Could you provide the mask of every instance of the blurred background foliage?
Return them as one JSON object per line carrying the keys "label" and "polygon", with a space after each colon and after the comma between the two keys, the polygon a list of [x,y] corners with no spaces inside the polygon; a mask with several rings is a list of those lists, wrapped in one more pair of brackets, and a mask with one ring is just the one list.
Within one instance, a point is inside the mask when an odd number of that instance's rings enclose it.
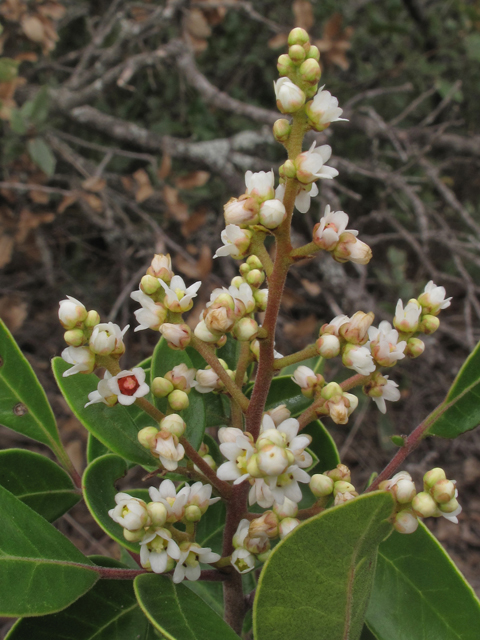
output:
{"label": "blurred background foliage", "polygon": [[[335,181],[324,181],[308,215],[294,215],[294,240],[297,245],[306,243],[326,204],[349,213],[351,224],[372,247],[374,256],[367,268],[334,263],[328,255],[296,266],[289,277],[279,322],[278,349],[287,354],[312,342],[319,327],[338,313],[374,310],[378,320],[391,319],[397,299],[417,296],[430,278],[444,286],[455,301],[443,315],[440,331],[429,337],[423,358],[400,365],[392,377],[400,383],[403,397],[383,418],[366,402],[350,431],[330,425],[346,462],[366,477],[385,462],[392,447],[391,434],[408,432],[441,400],[464,358],[480,337],[480,226],[479,203],[480,1],[433,0],[346,0],[342,2],[211,0],[0,0],[0,126],[2,130],[0,192],[0,316],[6,321],[46,385],[63,420],[63,433],[80,468],[84,463],[78,426],[67,412],[50,379],[49,360],[63,348],[56,312],[58,300],[70,294],[122,326],[133,321],[130,299],[154,252],[171,252],[176,272],[189,280],[204,280],[189,322],[194,326],[212,288],[227,283],[237,272],[231,259],[212,260],[223,225],[222,207],[229,198],[242,194],[244,171],[276,169],[284,160],[284,150],[270,135],[275,117],[273,84],[278,54],[285,52],[288,30],[302,25],[321,51],[322,82],[339,100],[349,123],[339,123],[306,141],[333,145],[333,164],[341,174]],[[407,467],[415,476],[448,454],[464,492],[480,478],[478,435],[470,434],[452,444],[422,452]],[[448,524],[436,523],[439,539],[449,540],[460,564],[464,555],[473,573],[480,564],[480,516],[453,536]],[[124,366],[132,366],[150,353],[158,335],[130,330]],[[330,380],[340,372],[334,360],[325,369]],[[480,496],[471,489],[471,504],[480,512]],[[2,435],[3,446],[12,446],[13,434]]]}

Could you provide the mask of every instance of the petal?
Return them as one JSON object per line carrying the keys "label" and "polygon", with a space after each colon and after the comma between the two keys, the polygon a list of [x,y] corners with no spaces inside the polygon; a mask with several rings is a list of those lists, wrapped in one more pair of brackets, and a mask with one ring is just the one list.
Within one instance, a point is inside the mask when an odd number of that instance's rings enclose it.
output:
{"label": "petal", "polygon": [[162,573],[166,570],[168,561],[168,557],[167,552],[164,551],[160,552],[150,552],[150,556],[149,558],[151,567],[153,572],[157,573]]}
{"label": "petal", "polygon": [[235,462],[227,462],[223,464],[218,468],[217,473],[217,477],[221,480],[229,481],[230,480],[234,480],[238,478],[242,475]]}

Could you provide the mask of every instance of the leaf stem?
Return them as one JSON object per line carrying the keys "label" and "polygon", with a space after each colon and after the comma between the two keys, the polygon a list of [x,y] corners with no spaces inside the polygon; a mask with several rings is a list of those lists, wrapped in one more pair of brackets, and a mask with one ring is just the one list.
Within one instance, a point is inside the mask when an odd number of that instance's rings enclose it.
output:
{"label": "leaf stem", "polygon": [[283,368],[303,361],[304,360],[317,356],[318,356],[318,353],[315,342],[314,344],[309,345],[302,350],[293,354],[274,360],[273,366],[275,370],[279,370]]}

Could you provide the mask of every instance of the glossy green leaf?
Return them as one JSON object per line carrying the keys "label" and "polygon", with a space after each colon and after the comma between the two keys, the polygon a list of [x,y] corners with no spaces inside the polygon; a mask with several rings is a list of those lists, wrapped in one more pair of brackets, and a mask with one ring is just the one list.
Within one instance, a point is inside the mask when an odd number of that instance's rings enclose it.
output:
{"label": "glossy green leaf", "polygon": [[27,450],[17,449],[0,450],[0,484],[28,506],[52,523],[75,505],[81,498],[70,477],[64,470],[51,460],[42,455]]}
{"label": "glossy green leaf", "polygon": [[231,370],[236,370],[238,360],[240,355],[241,347],[242,343],[232,337],[231,334],[227,334],[227,340],[224,346],[216,351],[217,358],[223,359]]}
{"label": "glossy green leaf", "polygon": [[[122,458],[113,454],[106,454],[96,459],[90,463],[84,473],[82,480],[85,502],[90,512],[99,525],[109,536],[128,549],[136,553],[140,551],[139,544],[126,541],[123,534],[123,528],[109,517],[108,511],[116,506],[115,496],[118,492],[115,486],[115,481],[126,475],[128,468],[127,462]],[[124,490],[128,493],[149,501],[147,489],[143,490]]]}
{"label": "glossy green leaf", "polygon": [[96,458],[112,452],[107,447],[90,433],[89,432],[88,437],[86,455],[88,464],[92,463]]}
{"label": "glossy green leaf", "polygon": [[0,616],[37,616],[60,611],[69,605],[90,589],[98,579],[98,573],[91,569],[92,563],[65,537],[42,517],[27,506],[4,488],[0,487],[1,520],[0,533]]}
{"label": "glossy green leaf", "polygon": [[404,535],[394,532],[391,537],[380,545],[374,586],[366,618],[368,625],[378,640],[430,640],[478,640],[480,629],[480,604],[473,591],[439,543],[422,523],[414,534]]}
{"label": "glossy green leaf", "polygon": [[[185,435],[189,442],[198,450],[202,442],[206,424],[205,407],[203,396],[192,389],[189,394],[189,406],[186,410],[182,411],[182,416],[187,425]],[[161,376],[173,369],[173,367],[182,363],[186,364],[189,368],[193,367],[192,361],[186,352],[173,350],[169,347],[163,337],[157,344],[152,357],[151,374],[152,379]],[[167,401],[164,397],[163,399],[156,399],[156,404],[159,409],[165,413],[167,409]]]}
{"label": "glossy green leaf", "polygon": [[378,640],[377,638],[368,627],[366,624],[365,624],[362,630],[361,637],[360,635],[360,640]]}
{"label": "glossy green leaf", "polygon": [[70,408],[86,429],[108,448],[122,457],[147,467],[152,467],[155,461],[151,455],[138,441],[137,434],[140,429],[131,417],[126,408],[119,404],[112,407],[99,403],[85,407],[89,393],[97,388],[99,378],[93,374],[77,374],[73,376],[63,377],[63,373],[71,366],[60,358],[53,358],[52,367],[56,381]]}
{"label": "glossy green leaf", "polygon": [[290,640],[302,640],[309,638],[320,640],[358,640],[362,631],[365,613],[373,582],[378,544],[393,530],[389,520],[394,510],[393,497],[383,491],[360,497],[341,506],[332,508],[301,524],[286,538],[277,545],[264,566],[258,585],[254,604],[253,623],[255,640],[277,640],[281,637]]}
{"label": "glossy green leaf", "polygon": [[438,417],[428,430],[428,434],[448,438],[454,438],[474,428],[480,424],[480,342],[467,359],[460,370],[443,404],[454,403],[442,415]]}
{"label": "glossy green leaf", "polygon": [[[137,603],[133,589],[133,582],[125,580],[101,580],[87,593],[67,608],[58,613],[37,618],[24,618],[17,622],[7,635],[5,640],[152,640],[158,637]],[[92,561],[101,566],[116,567],[125,566],[108,558],[91,557]]]}
{"label": "glossy green leaf", "polygon": [[143,574],[134,579],[134,588],[138,601],[146,616],[157,629],[169,640],[239,640],[239,638],[227,623],[198,596],[183,584],[175,585],[170,578],[160,575]]}
{"label": "glossy green leaf", "polygon": [[0,319],[0,424],[50,447],[60,460],[65,460],[65,454],[61,445],[54,415],[44,391],[31,367],[3,322]]}
{"label": "glossy green leaf", "polygon": [[270,409],[282,404],[286,404],[288,408],[291,412],[293,417],[297,416],[312,404],[312,399],[307,398],[301,394],[300,387],[288,376],[279,376],[273,379],[266,402],[266,410]]}
{"label": "glossy green leaf", "polygon": [[219,449],[219,445],[216,440],[214,440],[209,434],[205,434],[203,442],[207,445],[209,449],[209,453],[212,457],[219,467],[225,460]]}
{"label": "glossy green leaf", "polygon": [[56,159],[51,149],[42,137],[37,137],[27,141],[27,149],[31,159],[47,176],[51,176],[55,173]]}

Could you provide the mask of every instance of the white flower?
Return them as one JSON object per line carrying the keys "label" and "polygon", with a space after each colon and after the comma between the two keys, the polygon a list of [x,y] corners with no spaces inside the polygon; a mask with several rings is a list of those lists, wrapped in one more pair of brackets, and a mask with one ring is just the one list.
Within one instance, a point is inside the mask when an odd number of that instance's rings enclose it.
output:
{"label": "white flower", "polygon": [[[314,226],[313,237],[313,241],[320,247],[328,251],[333,249],[339,241],[341,235],[346,229],[349,218],[345,212],[341,211],[331,211],[330,206],[326,205],[324,215],[318,224]],[[350,233],[356,236],[358,232],[354,230],[349,230]]]}
{"label": "white flower", "polygon": [[137,367],[130,370],[125,370],[108,380],[108,385],[111,390],[118,398],[119,403],[126,406],[133,404],[137,398],[147,395],[149,391],[149,387],[145,382],[146,373],[144,369]]}
{"label": "white flower", "polygon": [[197,383],[195,382],[196,368],[189,368],[186,364],[182,363],[180,365],[176,365],[171,371],[168,378],[172,383],[176,389],[187,390],[195,387]]}
{"label": "white flower", "polygon": [[456,510],[450,513],[444,512],[440,510],[440,512],[441,516],[453,523],[458,524],[458,517],[457,517],[462,511],[462,507],[459,505]]}
{"label": "white flower", "polygon": [[108,515],[117,523],[129,531],[135,531],[149,524],[149,517],[146,504],[144,501],[121,492],[115,495],[116,507],[108,511]]}
{"label": "white flower", "polygon": [[179,349],[184,349],[190,343],[191,337],[191,331],[187,324],[179,324],[165,323],[160,326],[160,331],[169,344]]}
{"label": "white flower", "polygon": [[299,110],[305,102],[306,97],[304,92],[295,84],[287,78],[283,77],[274,82],[274,88],[277,101],[277,108],[283,113],[292,113]]}
{"label": "white flower", "polygon": [[85,306],[80,301],[68,295],[67,298],[59,302],[59,306],[58,317],[63,327],[68,330],[75,328],[78,324],[83,322],[87,316],[87,312]]}
{"label": "white flower", "polygon": [[338,171],[331,167],[325,165],[331,156],[332,150],[329,145],[323,145],[316,148],[316,142],[313,142],[309,150],[299,154],[295,160],[295,164],[297,171],[296,176],[299,181],[305,184],[308,184],[318,179],[332,179],[338,176]]}
{"label": "white flower", "polygon": [[445,298],[446,292],[445,288],[442,286],[436,286],[433,281],[429,281],[425,287],[423,295],[422,293],[418,300],[422,307],[425,313],[432,315],[437,315],[441,309],[442,310],[450,306],[452,297]]}
{"label": "white flower", "polygon": [[161,429],[158,433],[155,439],[155,445],[152,452],[153,453],[158,455],[161,463],[166,470],[173,471],[178,468],[178,462],[183,459],[185,452],[183,445],[178,442],[178,438],[173,434],[165,429]]}
{"label": "white flower", "polygon": [[61,356],[67,363],[75,365],[64,372],[62,377],[67,377],[79,372],[84,373],[92,373],[95,368],[95,354],[91,352],[88,347],[74,347],[70,346],[63,350]]}
{"label": "white flower", "polygon": [[422,308],[418,301],[412,298],[404,308],[402,299],[399,299],[397,303],[395,316],[393,322],[394,326],[400,331],[411,333],[417,330]]}
{"label": "white flower", "polygon": [[203,394],[212,392],[212,391],[221,389],[223,385],[220,380],[219,377],[213,369],[207,369],[203,370],[199,369],[196,373],[196,391]]}
{"label": "white flower", "polygon": [[[239,316],[253,312],[255,308],[255,301],[251,287],[246,283],[242,283],[239,288],[232,285],[228,288],[228,292],[233,298],[235,302],[235,314]],[[243,303],[243,307],[239,307],[239,303]]]}
{"label": "white flower", "polygon": [[164,322],[167,316],[167,309],[160,303],[156,303],[147,295],[141,290],[131,292],[130,297],[137,302],[141,304],[142,308],[135,311],[135,317],[139,324],[135,329],[135,333],[137,331],[148,329],[159,330],[160,325]]}
{"label": "white flower", "polygon": [[187,502],[187,505],[195,505],[199,507],[203,514],[209,506],[218,502],[221,498],[219,497],[211,498],[212,490],[212,486],[200,482],[196,482],[191,486]]}
{"label": "white flower", "polygon": [[345,349],[342,359],[343,364],[348,368],[355,370],[359,374],[366,376],[375,371],[376,367],[371,352],[367,347],[354,345]]}
{"label": "white flower", "polygon": [[391,366],[401,359],[405,358],[404,351],[407,345],[406,341],[398,342],[398,331],[392,328],[391,324],[386,321],[382,321],[379,325],[378,329],[374,327],[368,328],[368,334],[370,341],[370,346],[373,357],[381,366]]}
{"label": "white flower", "polygon": [[183,581],[185,578],[191,581],[199,580],[201,572],[200,563],[213,563],[218,561],[221,557],[219,554],[212,552],[211,548],[201,548],[197,543],[183,543],[180,547],[180,555],[173,576],[173,582],[177,584]]}
{"label": "white flower", "polygon": [[233,428],[228,432],[230,439],[220,444],[220,452],[227,458],[228,462],[221,464],[217,471],[217,477],[222,480],[234,480],[235,485],[251,476],[245,471],[248,461],[255,451],[251,439],[239,429],[235,429],[234,433]]}
{"label": "white flower", "polygon": [[221,233],[221,239],[224,245],[217,250],[213,258],[230,255],[233,258],[238,259],[244,257],[249,248],[252,236],[252,232],[247,229],[241,229],[238,225],[232,224],[228,224],[225,229]]}
{"label": "white flower", "polygon": [[[309,184],[310,188],[306,185],[302,187],[302,189],[297,196],[295,200],[295,206],[299,212],[306,213],[310,210],[311,198],[316,197],[319,192],[317,185],[314,183],[310,185]],[[277,188],[275,192],[276,198],[283,202],[284,197],[285,193],[285,184],[280,184]]]}
{"label": "white flower", "polygon": [[152,501],[161,503],[167,508],[167,523],[174,523],[182,519],[185,511],[185,507],[190,494],[190,488],[188,484],[184,485],[177,493],[174,483],[168,479],[161,482],[158,490],[153,487],[149,487],[149,494]]}
{"label": "white flower", "polygon": [[123,342],[123,337],[130,326],[128,324],[122,331],[117,324],[110,322],[107,323],[101,323],[95,326],[89,341],[89,345],[92,352],[99,355],[122,354],[125,350],[125,346]]}
{"label": "white flower", "polygon": [[306,111],[308,117],[315,126],[321,130],[323,129],[332,122],[341,121],[348,121],[348,120],[340,117],[344,110],[338,107],[338,99],[332,96],[330,92],[325,90],[321,87],[312,101],[307,104]]}
{"label": "white flower", "polygon": [[270,199],[262,203],[260,210],[260,224],[269,229],[275,229],[286,219],[286,210],[284,204],[280,200],[274,199]]}
{"label": "white flower", "polygon": [[373,399],[376,404],[378,409],[384,414],[386,413],[386,406],[385,401],[398,401],[401,396],[400,392],[398,389],[398,384],[392,380],[388,380],[388,375],[383,377],[387,379],[387,383],[379,388],[383,394],[379,397],[373,397]]}
{"label": "white flower", "polygon": [[253,173],[252,171],[247,171],[245,175],[246,191],[247,194],[262,201],[273,199],[274,191],[274,173],[272,169],[271,171],[267,172],[262,171]]}
{"label": "white flower", "polygon": [[113,376],[107,371],[105,371],[103,379],[98,382],[97,390],[94,391],[88,394],[89,402],[84,405],[86,409],[86,407],[96,403],[102,402],[108,406],[112,406],[117,403],[117,396],[113,394],[108,384],[108,380]]}
{"label": "white flower", "polygon": [[179,560],[181,555],[180,550],[177,544],[172,538],[171,532],[164,528],[157,528],[152,532],[148,533],[140,543],[140,561],[143,568],[150,569],[156,573],[163,573],[172,569],[174,565],[174,560]]}
{"label": "white flower", "polygon": [[299,423],[295,418],[288,418],[276,426],[271,416],[265,414],[262,420],[261,429],[259,437],[259,442],[268,437],[276,431],[281,434],[287,448],[293,454],[295,462],[299,467],[304,468],[310,467],[313,461],[309,453],[303,450],[311,444],[311,437],[306,435],[298,435]]}
{"label": "white flower", "polygon": [[310,483],[310,476],[296,465],[292,465],[286,469],[285,473],[277,477],[267,477],[264,482],[268,485],[272,499],[267,501],[267,495],[263,486],[258,491],[257,484],[258,480],[249,492],[249,503],[253,504],[252,499],[254,494],[259,505],[265,508],[271,507],[274,503],[283,504],[285,498],[297,503],[301,501],[302,497],[302,493],[298,483]]}
{"label": "white flower", "polygon": [[158,279],[165,292],[164,305],[170,310],[176,313],[182,313],[189,310],[193,305],[192,301],[201,285],[201,281],[199,281],[187,288],[183,279],[176,274],[172,279],[169,287],[162,279]]}
{"label": "white flower", "polygon": [[303,389],[308,389],[313,387],[317,382],[317,377],[314,371],[307,366],[301,365],[295,369],[294,374],[291,378],[293,381]]}
{"label": "white flower", "polygon": [[232,565],[238,572],[242,574],[247,573],[251,571],[255,568],[255,556],[244,548],[240,547],[235,550],[232,555],[230,561]]}
{"label": "white flower", "polygon": [[231,198],[224,206],[224,217],[226,225],[254,225],[258,223],[259,206],[257,201],[250,197],[243,197],[239,198]]}
{"label": "white flower", "polygon": [[342,314],[333,318],[329,323],[322,326],[321,331],[322,335],[326,334],[330,334],[334,335],[338,337],[339,333],[340,327],[350,322],[350,318],[346,315]]}

